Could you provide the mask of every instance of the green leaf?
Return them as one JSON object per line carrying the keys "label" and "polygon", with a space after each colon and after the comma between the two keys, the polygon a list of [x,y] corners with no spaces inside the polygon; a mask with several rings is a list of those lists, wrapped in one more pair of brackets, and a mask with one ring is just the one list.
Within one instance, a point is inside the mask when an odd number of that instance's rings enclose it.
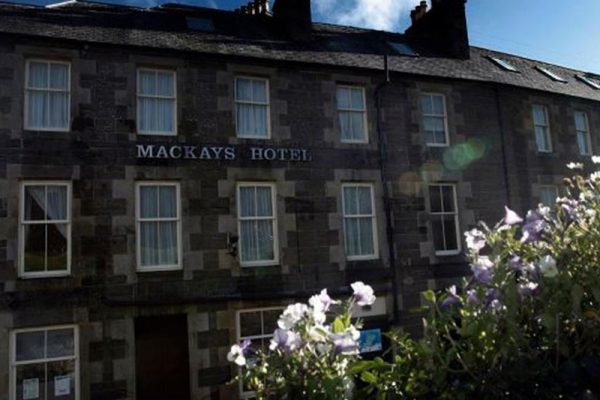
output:
{"label": "green leaf", "polygon": [[572,307],[573,311],[576,315],[580,315],[581,313],[581,304],[584,293],[584,291],[582,287],[578,284],[574,284],[571,289],[571,293]]}
{"label": "green leaf", "polygon": [[334,320],[332,325],[333,329],[333,333],[343,333],[346,329],[344,322],[343,322],[339,317]]}
{"label": "green leaf", "polygon": [[435,302],[435,294],[432,290],[428,290],[424,292],[423,291],[423,296],[426,301],[431,302]]}
{"label": "green leaf", "polygon": [[376,384],[377,382],[377,376],[368,371],[364,371],[361,375],[361,380],[364,380],[362,381],[372,384]]}

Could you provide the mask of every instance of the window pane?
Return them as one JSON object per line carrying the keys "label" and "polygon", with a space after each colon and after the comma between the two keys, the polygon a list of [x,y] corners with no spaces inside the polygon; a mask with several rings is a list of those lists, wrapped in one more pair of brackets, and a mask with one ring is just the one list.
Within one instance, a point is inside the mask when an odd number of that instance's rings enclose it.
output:
{"label": "window pane", "polygon": [[351,98],[350,91],[348,88],[342,87],[338,87],[337,90],[337,101],[338,109],[347,109],[351,108]]}
{"label": "window pane", "polygon": [[421,105],[423,114],[432,114],[433,112],[432,96],[428,95],[422,95],[421,98]]}
{"label": "window pane", "polygon": [[237,132],[239,136],[253,136],[254,132],[254,118],[255,120],[254,110],[253,106],[249,104],[237,104],[236,107],[237,128]]}
{"label": "window pane", "polygon": [[446,240],[446,248],[443,250],[456,250],[458,249],[456,225],[456,220],[455,216],[451,215],[445,215],[444,218],[444,232]]}
{"label": "window pane", "polygon": [[47,220],[67,220],[67,187],[63,185],[49,185],[47,188]]}
{"label": "window pane", "polygon": [[258,336],[262,334],[261,318],[261,314],[260,310],[255,312],[243,312],[239,314],[240,322],[240,337]]}
{"label": "window pane", "polygon": [[358,218],[345,218],[344,222],[345,240],[346,248],[346,252],[348,256],[353,256],[360,255],[360,223]]}
{"label": "window pane", "polygon": [[444,242],[444,227],[442,221],[444,217],[436,216],[432,220],[432,230],[433,235],[434,247],[436,251],[442,251],[446,249]]}
{"label": "window pane", "polygon": [[27,112],[28,120],[28,126],[32,128],[42,128],[47,126],[49,117],[48,114],[48,109],[47,105],[49,100],[49,93],[41,91],[28,91],[27,95],[28,97],[28,108]]}
{"label": "window pane", "polygon": [[456,208],[454,202],[454,188],[451,186],[441,186],[442,193],[443,199],[443,211],[446,212],[455,212]]}
{"label": "window pane", "polygon": [[46,199],[45,194],[46,187],[41,185],[31,186],[29,185],[24,188],[25,194],[24,217],[24,221],[41,221],[45,220]]}
{"label": "window pane", "polygon": [[158,217],[158,186],[140,186],[139,190],[140,194],[140,218],[154,218]]}
{"label": "window pane", "polygon": [[356,215],[358,212],[358,193],[356,187],[344,187],[343,190],[344,212],[345,215]]}
{"label": "window pane", "polygon": [[175,96],[174,85],[174,74],[170,72],[157,72],[157,94],[160,96],[171,96],[171,97]]}
{"label": "window pane", "polygon": [[159,244],[160,248],[159,255],[159,265],[174,265],[178,264],[177,237],[178,237],[177,230],[177,222],[160,222],[159,225],[160,232],[159,233],[160,242]]}
{"label": "window pane", "polygon": [[45,380],[45,366],[44,362],[39,364],[22,365],[16,367],[16,400],[39,399],[45,399],[44,395],[46,391]]}
{"label": "window pane", "polygon": [[253,101],[256,102],[267,103],[267,92],[266,88],[267,86],[266,81],[260,80],[253,80],[252,83],[252,91]]}
{"label": "window pane", "polygon": [[256,216],[256,204],[255,193],[256,187],[240,187],[239,190],[240,200],[239,198],[240,204],[240,217],[249,217]]}
{"label": "window pane", "polygon": [[373,225],[373,218],[359,218],[360,230],[360,249],[361,255],[370,255],[374,254]]}
{"label": "window pane", "polygon": [[577,137],[578,147],[580,154],[588,154],[591,152],[589,148],[588,141],[587,133],[585,132],[578,131],[577,133]]}
{"label": "window pane", "polygon": [[352,126],[352,116],[351,118],[352,113],[347,111],[339,111],[339,118],[341,137],[342,139],[349,140],[353,139]]}
{"label": "window pane", "polygon": [[67,224],[46,224],[47,236],[47,271],[59,271],[67,269],[67,251],[68,247],[67,236]]}
{"label": "window pane", "polygon": [[353,88],[351,91],[351,107],[354,109],[359,110],[363,110],[364,108],[363,90],[358,88]]}
{"label": "window pane", "polygon": [[158,265],[158,222],[140,222],[140,246],[141,266],[154,266]]}
{"label": "window pane", "polygon": [[434,144],[443,144],[446,142],[445,127],[445,121],[443,117],[437,117],[425,116],[423,122],[424,120],[424,128],[426,135],[426,142]]}
{"label": "window pane", "polygon": [[251,107],[253,114],[253,118],[252,120],[254,125],[251,130],[253,136],[268,137],[267,118],[267,107],[259,105],[253,105]]}
{"label": "window pane", "polygon": [[432,103],[432,113],[438,115],[445,115],[444,104],[444,100],[443,96],[433,96],[431,97]]}
{"label": "window pane", "polygon": [[250,80],[241,78],[237,78],[236,81],[236,100],[241,101],[252,101],[252,84]]}
{"label": "window pane", "polygon": [[439,186],[433,185],[429,187],[430,207],[430,211],[433,212],[442,212],[441,193],[440,194],[441,187]]}
{"label": "window pane", "polygon": [[68,102],[69,97],[67,93],[61,92],[59,93],[53,92],[49,94],[49,119],[48,126],[54,128],[67,128],[68,126],[69,100]]}
{"label": "window pane", "polygon": [[263,311],[263,333],[266,335],[272,336],[272,335],[277,327],[277,321],[282,311],[281,309],[277,309],[273,310]]}
{"label": "window pane", "polygon": [[535,129],[536,145],[538,150],[541,151],[548,151],[550,150],[548,141],[547,132],[547,128],[540,126],[536,126]]}
{"label": "window pane", "polygon": [[269,216],[273,216],[272,193],[270,187],[256,187],[256,205],[257,209],[256,216],[264,217]]}
{"label": "window pane", "polygon": [[50,88],[54,89],[58,89],[67,90],[68,88],[68,78],[69,80],[68,73],[69,69],[67,65],[61,64],[50,64]]}
{"label": "window pane", "polygon": [[177,218],[177,201],[176,186],[159,186],[158,188],[160,197],[159,202],[160,206],[159,215],[162,218]]}
{"label": "window pane", "polygon": [[357,187],[358,199],[358,213],[363,215],[368,214],[373,214],[372,205],[371,187]]}
{"label": "window pane", "polygon": [[350,112],[351,122],[351,128],[350,139],[355,140],[365,140],[364,113],[360,112]]}
{"label": "window pane", "polygon": [[256,261],[258,258],[258,247],[256,231],[256,221],[241,221],[240,227],[241,227],[240,237],[241,245],[241,252],[240,256],[242,261]]}
{"label": "window pane", "polygon": [[582,112],[576,112],[575,115],[575,120],[576,130],[581,131],[587,131],[586,115]]}
{"label": "window pane", "polygon": [[17,333],[16,336],[16,361],[25,361],[41,359],[45,358],[45,331],[37,331]]}
{"label": "window pane", "polygon": [[48,63],[29,62],[29,87],[32,88],[44,89],[48,87]]}
{"label": "window pane", "polygon": [[53,358],[70,356],[74,356],[75,352],[74,348],[75,344],[74,335],[74,331],[71,327],[67,329],[51,330],[47,330],[47,358]]}
{"label": "window pane", "polygon": [[272,220],[261,220],[256,222],[257,236],[257,241],[259,248],[258,260],[274,260],[274,245],[273,228],[273,224]]}
{"label": "window pane", "polygon": [[45,270],[46,227],[44,224],[38,224],[34,225],[24,225],[24,251],[23,262],[24,272],[40,272]]}
{"label": "window pane", "polygon": [[157,99],[151,98],[138,98],[138,123],[140,131],[145,131],[149,132],[157,130],[156,124],[158,103],[157,104]]}
{"label": "window pane", "polygon": [[139,80],[138,78],[139,92],[142,95],[157,95],[156,77],[156,73],[152,71],[148,71],[140,70],[138,72]]}
{"label": "window pane", "polygon": [[51,362],[47,364],[47,368],[48,380],[47,382],[48,390],[47,400],[75,400],[75,360],[64,360],[66,361]]}
{"label": "window pane", "polygon": [[548,206],[552,206],[556,203],[557,193],[557,188],[553,187],[541,187],[540,190],[540,200],[544,205]]}
{"label": "window pane", "polygon": [[540,125],[547,126],[545,107],[541,106],[534,106],[533,108],[533,112],[534,124],[536,125]]}
{"label": "window pane", "polygon": [[149,129],[150,131],[165,132],[174,132],[174,122],[175,104],[175,100],[169,99],[158,99],[155,101],[156,111],[156,121],[155,126]]}

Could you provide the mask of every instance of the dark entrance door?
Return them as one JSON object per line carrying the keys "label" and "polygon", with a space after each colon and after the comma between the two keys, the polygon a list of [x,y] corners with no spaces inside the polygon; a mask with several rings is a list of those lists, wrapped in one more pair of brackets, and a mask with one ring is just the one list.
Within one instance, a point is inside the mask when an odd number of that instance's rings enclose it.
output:
{"label": "dark entrance door", "polygon": [[136,359],[136,388],[138,400],[190,400],[189,364],[188,345],[187,319],[184,314],[175,316],[155,317],[139,317],[135,321]]}

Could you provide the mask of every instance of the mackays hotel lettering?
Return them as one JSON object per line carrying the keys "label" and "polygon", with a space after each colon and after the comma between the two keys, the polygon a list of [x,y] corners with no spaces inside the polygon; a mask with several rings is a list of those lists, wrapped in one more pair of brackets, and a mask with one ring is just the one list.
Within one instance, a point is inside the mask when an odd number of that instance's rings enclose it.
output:
{"label": "mackays hotel lettering", "polygon": [[136,144],[136,157],[139,159],[160,159],[183,160],[226,160],[233,161],[241,158],[253,161],[290,161],[305,162],[312,161],[312,151],[301,148],[289,148],[259,147],[253,146],[247,147],[241,146],[237,147],[233,146],[205,145],[168,145],[146,144]]}
{"label": "mackays hotel lettering", "polygon": [[71,0],[44,8],[0,1],[0,400],[239,400],[253,397],[243,386],[227,384],[239,371],[225,359],[229,346],[249,338],[255,348],[268,344],[283,306],[305,300],[325,287],[334,297],[348,296],[351,282],[361,281],[374,287],[378,301],[369,308],[356,310],[372,343],[361,350],[381,354],[380,334],[395,325],[412,334],[421,334],[421,291],[453,285],[469,272],[461,233],[475,227],[478,219],[494,225],[507,203],[520,214],[540,202],[553,202],[566,163],[600,149],[600,76],[469,46],[464,0],[436,0],[429,12],[424,2],[412,14],[412,26],[403,34],[311,23],[310,0],[275,0],[272,14],[263,0],[256,0],[238,12],[169,4],[147,9],[81,0]]}

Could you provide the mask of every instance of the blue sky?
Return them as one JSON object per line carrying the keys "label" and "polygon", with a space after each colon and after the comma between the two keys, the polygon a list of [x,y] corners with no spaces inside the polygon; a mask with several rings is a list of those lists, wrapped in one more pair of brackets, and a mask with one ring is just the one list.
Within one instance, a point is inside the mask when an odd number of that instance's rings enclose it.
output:
{"label": "blue sky", "polygon": [[[494,49],[600,74],[600,55],[595,39],[600,37],[600,25],[597,21],[600,14],[600,0],[580,0],[567,2],[562,0],[470,0],[467,5],[470,38],[473,45]],[[353,25],[402,32],[409,25],[409,12],[420,0],[313,0],[314,19],[320,21]],[[102,0],[115,3],[147,6],[167,2],[177,2],[226,9],[232,9],[250,1],[236,0]],[[53,0],[10,0],[28,3],[47,4]]]}

